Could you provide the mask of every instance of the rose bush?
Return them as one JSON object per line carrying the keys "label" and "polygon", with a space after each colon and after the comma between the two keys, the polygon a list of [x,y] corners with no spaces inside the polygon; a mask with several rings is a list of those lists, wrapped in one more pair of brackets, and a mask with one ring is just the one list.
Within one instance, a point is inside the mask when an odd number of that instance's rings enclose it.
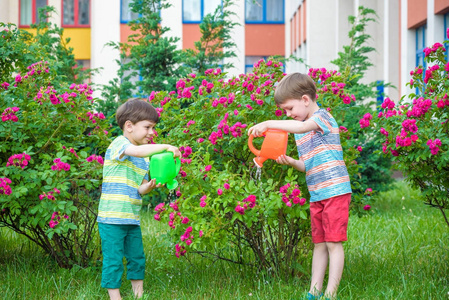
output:
{"label": "rose bush", "polygon": [[[449,159],[448,147],[449,143],[449,108],[449,100],[448,96],[449,84],[449,63],[445,54],[445,49],[442,43],[436,43],[431,47],[424,48],[426,67],[419,66],[410,72],[411,78],[407,85],[416,91],[405,96],[397,103],[387,97],[381,106],[381,110],[377,116],[366,115],[360,121],[360,127],[372,129],[384,140],[382,151],[396,163],[396,167],[406,175],[406,179],[412,186],[421,190],[425,203],[437,208],[442,212],[445,222],[449,227],[449,222],[445,212],[449,207],[449,169],[448,165]],[[447,35],[449,39],[449,29]],[[448,44],[447,39],[444,43]]]}
{"label": "rose bush", "polygon": [[[289,167],[277,164],[271,160],[265,161],[260,177],[252,161],[254,155],[248,150],[246,129],[253,124],[269,119],[286,119],[285,113],[274,105],[273,95],[274,85],[284,76],[282,62],[270,60],[266,62],[262,60],[255,64],[254,73],[227,79],[220,69],[209,69],[202,75],[191,74],[177,83],[177,90],[170,92],[153,92],[149,99],[156,107],[161,116],[156,142],[178,145],[182,151],[181,185],[176,191],[177,199],[168,204],[164,203],[157,205],[155,219],[165,222],[171,227],[175,256],[183,256],[187,251],[208,257],[223,259],[237,263],[253,265],[285,275],[294,273],[301,269],[302,258],[310,249],[310,224],[305,177]],[[318,103],[332,111],[336,117],[343,112],[348,103],[355,100],[344,92],[344,76],[336,72],[320,69],[311,71],[310,75],[318,82],[319,94]],[[342,128],[341,138],[348,170],[352,176],[360,167],[353,161],[360,153],[355,147],[346,147],[350,132]],[[289,135],[288,156],[297,157],[297,150],[294,146],[293,135]],[[359,195],[352,204],[363,210],[367,196]],[[263,139],[254,139],[257,148]]]}
{"label": "rose bush", "polygon": [[[51,50],[55,47],[42,48],[42,52],[31,52],[36,45],[27,39],[31,44],[24,43],[22,34],[9,23],[8,28],[2,31],[3,50],[16,51],[15,45],[27,49],[25,57],[16,57],[18,62],[9,67],[9,74],[3,73],[0,85],[0,109],[2,116],[0,123],[0,190],[0,226],[7,227],[26,237],[41,247],[55,259],[60,266],[69,267],[75,264],[87,266],[91,260],[99,256],[99,247],[97,242],[93,242],[97,238],[95,224],[102,170],[102,159],[99,155],[105,151],[109,142],[108,135],[109,124],[102,114],[94,111],[91,86],[81,83],[66,84],[70,74],[65,74],[61,66],[65,58],[71,65],[75,63],[73,56],[51,56],[45,49]],[[49,61],[39,61],[27,66],[22,62],[31,60],[33,54],[35,59],[46,57]],[[52,41],[62,41],[56,38]]]}

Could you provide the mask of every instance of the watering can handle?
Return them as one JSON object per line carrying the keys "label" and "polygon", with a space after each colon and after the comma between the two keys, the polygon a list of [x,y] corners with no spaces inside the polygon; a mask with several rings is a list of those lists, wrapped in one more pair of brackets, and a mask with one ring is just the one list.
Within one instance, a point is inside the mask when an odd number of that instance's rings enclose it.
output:
{"label": "watering can handle", "polygon": [[252,142],[254,137],[252,134],[251,134],[248,139],[248,146],[251,152],[257,156],[260,156],[260,150],[257,150],[254,146]]}
{"label": "watering can handle", "polygon": [[178,156],[175,160],[176,175],[177,174],[178,174],[180,170],[181,166],[181,162]]}

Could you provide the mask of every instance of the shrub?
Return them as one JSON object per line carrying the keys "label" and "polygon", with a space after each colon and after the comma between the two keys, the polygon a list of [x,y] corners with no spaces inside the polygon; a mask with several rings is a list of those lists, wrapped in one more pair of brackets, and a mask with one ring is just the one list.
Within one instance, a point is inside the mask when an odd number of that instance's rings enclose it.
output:
{"label": "shrub", "polygon": [[[26,237],[41,247],[56,260],[61,267],[71,267],[74,263],[84,266],[99,255],[98,243],[91,242],[97,238],[95,226],[97,206],[102,168],[102,159],[99,155],[107,148],[109,140],[107,136],[109,125],[102,114],[94,111],[91,87],[87,84],[79,83],[67,84],[73,68],[64,69],[60,65],[67,62],[68,66],[73,66],[75,62],[70,49],[66,49],[56,37],[38,52],[36,48],[42,41],[39,34],[32,39],[9,23],[8,29],[1,32],[1,40],[12,51],[24,49],[27,55],[17,57],[8,74],[3,73],[0,91],[0,106],[2,113],[2,119],[0,123],[0,202],[0,226],[5,226]],[[30,61],[34,59],[45,58],[27,66],[23,63]],[[61,48],[61,55],[52,55],[55,48]]]}
{"label": "shrub", "polygon": [[449,227],[449,222],[446,215],[446,211],[449,207],[448,195],[449,185],[447,179],[449,175],[448,160],[449,162],[448,149],[449,140],[448,135],[448,113],[449,99],[447,94],[449,87],[449,64],[445,55],[445,47],[440,43],[435,43],[431,48],[427,47],[424,51],[427,68],[420,66],[409,72],[412,77],[407,85],[416,90],[401,98],[398,104],[387,97],[382,104],[380,113],[371,119],[364,118],[360,121],[361,127],[368,127],[384,140],[382,150],[385,156],[389,157],[396,163],[396,167],[406,175],[406,180],[415,188],[421,190],[426,204],[436,207],[442,212],[445,222]]}
{"label": "shrub", "polygon": [[[179,145],[182,153],[181,184],[176,193],[177,199],[168,204],[157,204],[155,218],[168,223],[175,246],[174,253],[182,257],[187,251],[207,257],[251,265],[283,275],[293,274],[301,270],[302,259],[310,249],[310,225],[305,178],[287,166],[279,165],[272,161],[266,161],[259,176],[252,161],[254,156],[248,149],[246,131],[247,127],[267,119],[282,119],[287,117],[274,105],[273,94],[274,84],[283,77],[282,63],[270,60],[266,62],[261,60],[256,64],[254,73],[226,79],[220,69],[209,69],[202,75],[191,74],[177,83],[177,91],[152,93],[150,99],[162,116],[157,142]],[[346,104],[341,100],[349,98],[341,84],[344,80],[340,73],[324,71],[321,86],[339,83],[338,94],[320,89],[318,100],[323,106],[342,111]],[[342,141],[349,172],[353,175],[360,167],[353,163],[359,152],[352,147],[347,147],[347,138],[351,132],[342,132]],[[287,154],[297,158],[292,135]],[[353,201],[361,206],[362,196]]]}

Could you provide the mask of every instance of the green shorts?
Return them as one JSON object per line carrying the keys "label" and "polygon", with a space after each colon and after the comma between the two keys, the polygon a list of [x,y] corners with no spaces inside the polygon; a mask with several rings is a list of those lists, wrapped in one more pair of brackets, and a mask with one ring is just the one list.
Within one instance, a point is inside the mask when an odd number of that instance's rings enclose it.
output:
{"label": "green shorts", "polygon": [[145,272],[145,257],[143,248],[141,228],[137,225],[122,225],[98,223],[102,249],[103,259],[101,287],[109,289],[115,289],[120,288],[124,269],[123,258],[126,257],[127,273],[127,280],[143,280]]}

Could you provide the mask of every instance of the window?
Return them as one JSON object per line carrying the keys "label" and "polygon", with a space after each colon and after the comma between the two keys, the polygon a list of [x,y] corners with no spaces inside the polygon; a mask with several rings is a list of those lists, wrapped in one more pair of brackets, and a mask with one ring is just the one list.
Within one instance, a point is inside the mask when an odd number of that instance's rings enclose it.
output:
{"label": "window", "polygon": [[[255,64],[261,60],[267,61],[270,57],[271,56],[245,56],[245,74],[252,73],[254,68],[254,64]],[[285,71],[285,63],[283,66],[283,70]]]}
{"label": "window", "polygon": [[[134,85],[134,86],[131,92],[132,92],[132,97],[139,97],[139,92],[141,92],[141,88],[139,88],[136,84],[142,81],[142,77],[140,73],[140,71],[132,70],[126,70],[122,76],[121,81],[122,85],[125,81]],[[122,67],[123,66],[130,63],[132,59],[128,58],[122,58],[121,63]]]}
{"label": "window", "polygon": [[47,6],[47,0],[20,0],[20,25],[22,25],[29,26],[29,25],[38,23],[39,19],[38,18],[38,14],[39,8],[43,8],[43,7]]}
{"label": "window", "polygon": [[[425,47],[426,43],[426,32],[427,24],[416,29],[416,61],[415,65],[416,67],[421,66],[425,69],[426,69],[426,63],[424,60],[424,53],[423,51]],[[419,92],[418,87],[416,90],[416,94],[420,93]],[[425,72],[423,71],[422,75],[425,76]]]}
{"label": "window", "polygon": [[376,83],[377,83],[376,87],[377,93],[376,102],[377,106],[381,106],[384,101],[384,82],[379,80],[378,79]]}
{"label": "window", "polygon": [[214,13],[218,6],[222,7],[222,0],[183,0],[183,23],[200,23],[207,14]]}
{"label": "window", "polygon": [[76,60],[76,62],[77,66],[81,67],[84,70],[90,68],[90,60]]}
{"label": "window", "polygon": [[426,25],[423,26],[416,29],[416,44],[415,42],[416,48],[416,66],[420,66],[418,65],[424,66],[425,62],[424,61],[424,53],[423,51],[425,47],[425,39],[426,29]]}
{"label": "window", "polygon": [[121,0],[121,23],[126,23],[133,20],[137,19],[139,16],[139,14],[137,13],[132,12],[130,8],[130,5],[133,0]]}
{"label": "window", "polygon": [[245,8],[245,13],[246,23],[261,23],[284,24],[284,0],[245,0],[246,7]]}
{"label": "window", "polygon": [[[120,21],[123,25],[129,22],[137,19],[142,16],[142,14],[133,12],[131,10],[131,3],[137,0],[121,0],[121,10]],[[159,14],[159,18],[160,16],[161,10],[158,3],[156,2],[153,4],[157,5],[156,9]]]}
{"label": "window", "polygon": [[[449,40],[448,34],[449,24],[449,13],[446,13],[444,16],[444,36],[443,40]],[[449,61],[449,44],[447,44],[445,45],[446,51],[446,60]]]}
{"label": "window", "polygon": [[90,27],[90,0],[62,0],[62,27]]}
{"label": "window", "polygon": [[245,59],[245,73],[247,74],[253,72],[254,66],[254,64],[261,60],[261,59],[265,60],[268,58],[265,56],[246,56]]}

